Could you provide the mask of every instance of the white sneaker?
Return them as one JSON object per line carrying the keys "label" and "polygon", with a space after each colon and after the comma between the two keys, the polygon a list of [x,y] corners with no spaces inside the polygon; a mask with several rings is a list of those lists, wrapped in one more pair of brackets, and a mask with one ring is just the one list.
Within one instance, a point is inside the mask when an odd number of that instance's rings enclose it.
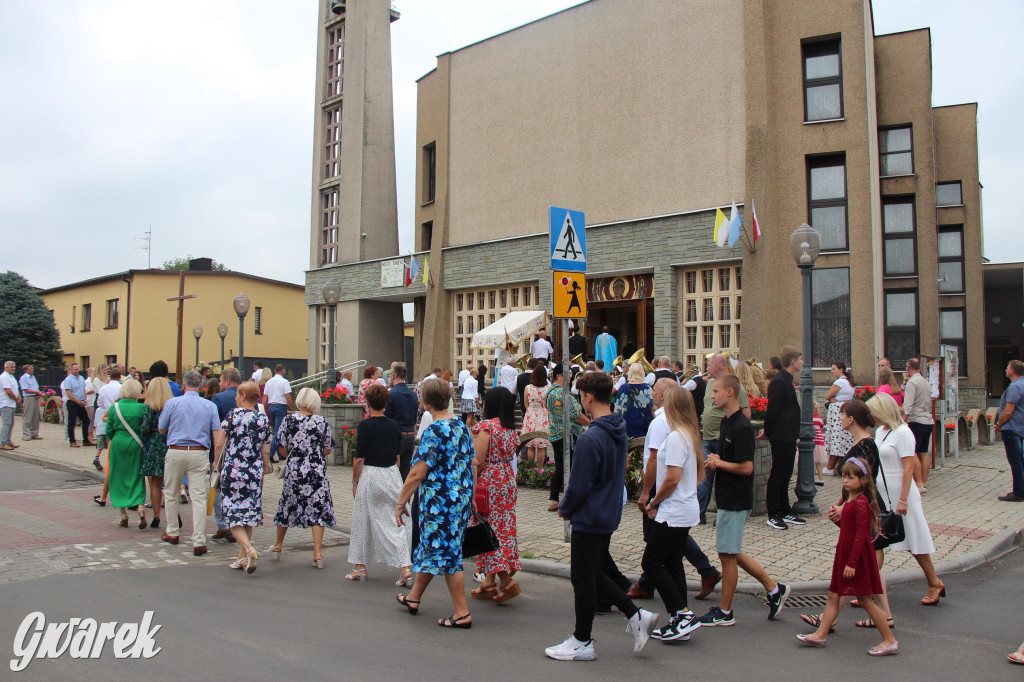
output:
{"label": "white sneaker", "polygon": [[635,637],[634,653],[638,653],[645,647],[658,620],[659,614],[650,612],[643,609],[639,609],[636,615],[628,620],[627,630]]}
{"label": "white sneaker", "polygon": [[545,649],[545,655],[552,659],[564,661],[588,661],[597,659],[593,644],[593,640],[585,643],[576,639],[574,635],[570,635],[565,641],[556,646],[549,647]]}
{"label": "white sneaker", "polygon": [[823,470],[823,475],[826,476],[833,476],[835,472],[834,471],[833,469],[825,468]]}

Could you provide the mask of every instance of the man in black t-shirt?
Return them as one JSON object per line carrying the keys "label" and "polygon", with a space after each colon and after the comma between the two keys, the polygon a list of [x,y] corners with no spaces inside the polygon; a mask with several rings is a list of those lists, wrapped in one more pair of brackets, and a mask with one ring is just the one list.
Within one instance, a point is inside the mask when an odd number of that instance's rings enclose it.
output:
{"label": "man in black t-shirt", "polygon": [[734,375],[726,375],[716,379],[712,389],[712,399],[716,407],[723,409],[725,414],[720,426],[719,453],[708,453],[705,463],[706,468],[716,472],[715,493],[717,512],[715,524],[717,548],[722,566],[722,595],[719,605],[711,608],[707,614],[690,622],[686,627],[690,631],[700,627],[735,625],[732,609],[732,602],[738,583],[738,566],[760,582],[768,593],[769,609],[769,620],[774,620],[790,595],[790,589],[785,585],[775,582],[755,559],[741,551],[744,527],[753,507],[754,497],[753,479],[755,447],[755,436],[750,422],[739,406],[740,382]]}

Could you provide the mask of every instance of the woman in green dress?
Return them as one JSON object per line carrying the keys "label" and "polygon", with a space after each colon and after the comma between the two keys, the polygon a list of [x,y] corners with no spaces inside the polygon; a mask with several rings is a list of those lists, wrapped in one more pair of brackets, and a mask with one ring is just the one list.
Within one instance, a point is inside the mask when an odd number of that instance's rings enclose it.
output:
{"label": "woman in green dress", "polygon": [[108,464],[109,474],[109,493],[111,504],[121,512],[120,524],[123,528],[128,526],[127,508],[136,508],[139,514],[139,529],[145,529],[147,525],[144,506],[145,498],[144,480],[140,472],[143,454],[143,442],[140,435],[145,414],[148,408],[138,400],[142,393],[142,386],[138,381],[129,378],[124,381],[119,393],[119,400],[105,413],[106,431],[109,442]]}

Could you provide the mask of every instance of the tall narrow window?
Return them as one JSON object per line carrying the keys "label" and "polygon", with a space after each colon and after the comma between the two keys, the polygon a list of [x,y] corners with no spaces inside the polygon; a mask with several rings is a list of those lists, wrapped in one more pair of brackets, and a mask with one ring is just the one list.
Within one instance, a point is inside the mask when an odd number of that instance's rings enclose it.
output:
{"label": "tall narrow window", "polygon": [[940,310],[940,335],[941,343],[947,345],[954,345],[958,347],[959,375],[964,376],[968,375],[966,345],[966,314],[963,308]]}
{"label": "tall narrow window", "polygon": [[421,228],[420,251],[430,251],[432,244],[432,233],[433,225],[432,220],[421,224]]}
{"label": "tall narrow window", "polygon": [[697,322],[697,314],[696,301],[691,299],[686,301],[686,322]]}
{"label": "tall narrow window", "polygon": [[920,349],[917,295],[916,290],[903,291],[886,291],[885,304],[885,352],[894,367],[904,367],[908,359],[916,357]]}
{"label": "tall narrow window", "polygon": [[92,304],[83,304],[82,309],[82,317],[81,332],[91,331],[91,312]]}
{"label": "tall narrow window", "polygon": [[520,287],[513,287],[511,290],[511,297],[512,295],[511,304],[512,308],[519,308],[519,303]]}
{"label": "tall narrow window", "polygon": [[727,296],[720,299],[719,312],[719,320],[731,320],[730,300]]}
{"label": "tall narrow window", "polygon": [[341,123],[342,109],[340,105],[325,112],[323,159],[323,179],[329,179],[340,175],[340,165]]}
{"label": "tall narrow window", "polygon": [[880,172],[882,177],[913,174],[912,129],[909,125],[895,128],[881,129],[879,133]]}
{"label": "tall narrow window", "polygon": [[703,316],[702,321],[714,321],[714,299],[710,298],[705,298],[703,301]]}
{"label": "tall narrow window", "polygon": [[456,294],[456,311],[463,311],[463,294],[459,293],[460,294]]}
{"label": "tall narrow window", "polygon": [[713,325],[706,325],[702,327],[702,333],[704,346],[707,348],[714,348],[714,329],[715,329]]}
{"label": "tall narrow window", "polygon": [[493,309],[496,307],[496,290],[492,290],[488,292],[488,299],[489,307]]}
{"label": "tall narrow window", "polygon": [[714,281],[714,270],[708,269],[702,271],[702,291],[705,293],[709,293],[713,291]]}
{"label": "tall narrow window", "polygon": [[829,367],[833,363],[839,361],[850,364],[851,348],[850,285],[848,268],[816,268],[811,273],[812,303],[811,311],[812,367]]}
{"label": "tall narrow window", "polygon": [[965,292],[964,279],[963,232],[962,226],[940,226],[938,233],[939,282],[939,293],[961,293]]}
{"label": "tall narrow window", "polygon": [[117,328],[119,324],[119,299],[112,299],[107,301],[107,305],[106,328]]}
{"label": "tall narrow window", "polygon": [[328,31],[327,38],[326,69],[325,89],[324,100],[331,99],[341,95],[343,91],[344,39],[346,24],[342,23]]}
{"label": "tall narrow window", "polygon": [[694,269],[685,273],[685,283],[686,293],[691,294],[696,293],[696,285],[697,273]]}
{"label": "tall narrow window", "polygon": [[906,198],[887,198],[883,200],[884,264],[884,271],[886,276],[898,276],[913,275],[917,273],[915,214],[915,206],[913,197]]}
{"label": "tall narrow window", "polygon": [[842,251],[848,248],[846,175],[844,153],[824,156],[808,157],[807,162],[809,223],[820,233],[822,251]]}
{"label": "tall narrow window", "polygon": [[956,206],[963,205],[961,181],[941,183],[936,185],[936,205],[940,207],[943,206]]}
{"label": "tall narrow window", "polygon": [[424,172],[425,188],[424,203],[429,203],[435,201],[436,193],[436,172],[437,152],[435,142],[424,147]]}
{"label": "tall narrow window", "polygon": [[720,337],[720,343],[721,347],[726,348],[731,345],[731,325],[719,325]]}
{"label": "tall narrow window", "polygon": [[339,243],[338,236],[338,200],[339,192],[338,187],[326,189],[321,192],[321,254],[320,265],[337,263],[339,255],[338,248]]}
{"label": "tall narrow window", "polygon": [[524,306],[529,307],[531,306],[532,287],[527,287],[523,289],[524,302]]}
{"label": "tall narrow window", "polygon": [[839,38],[804,43],[803,48],[805,121],[817,121],[843,118],[841,44]]}
{"label": "tall narrow window", "polygon": [[724,292],[729,290],[732,270],[729,268],[719,269],[719,290]]}
{"label": "tall narrow window", "polygon": [[506,288],[500,290],[500,306],[504,311],[508,306],[508,289]]}
{"label": "tall narrow window", "polygon": [[262,307],[254,307],[254,334],[262,334]]}
{"label": "tall narrow window", "polygon": [[686,329],[687,349],[691,350],[696,348],[697,336],[697,326],[687,326]]}

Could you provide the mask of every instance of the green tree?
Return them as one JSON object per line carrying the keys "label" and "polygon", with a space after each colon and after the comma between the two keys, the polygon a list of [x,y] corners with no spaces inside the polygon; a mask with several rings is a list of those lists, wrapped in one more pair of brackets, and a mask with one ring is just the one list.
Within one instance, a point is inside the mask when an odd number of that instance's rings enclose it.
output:
{"label": "green tree", "polygon": [[11,359],[19,365],[32,364],[38,367],[63,367],[63,360],[59,335],[51,313],[43,300],[22,276],[14,272],[9,271],[0,276],[0,363]]}
{"label": "green tree", "polygon": [[[190,261],[194,258],[190,253],[184,256],[168,260],[162,263],[161,269],[165,270],[188,270]],[[217,271],[222,271],[226,270],[225,265],[213,259],[212,266],[212,270]]]}

